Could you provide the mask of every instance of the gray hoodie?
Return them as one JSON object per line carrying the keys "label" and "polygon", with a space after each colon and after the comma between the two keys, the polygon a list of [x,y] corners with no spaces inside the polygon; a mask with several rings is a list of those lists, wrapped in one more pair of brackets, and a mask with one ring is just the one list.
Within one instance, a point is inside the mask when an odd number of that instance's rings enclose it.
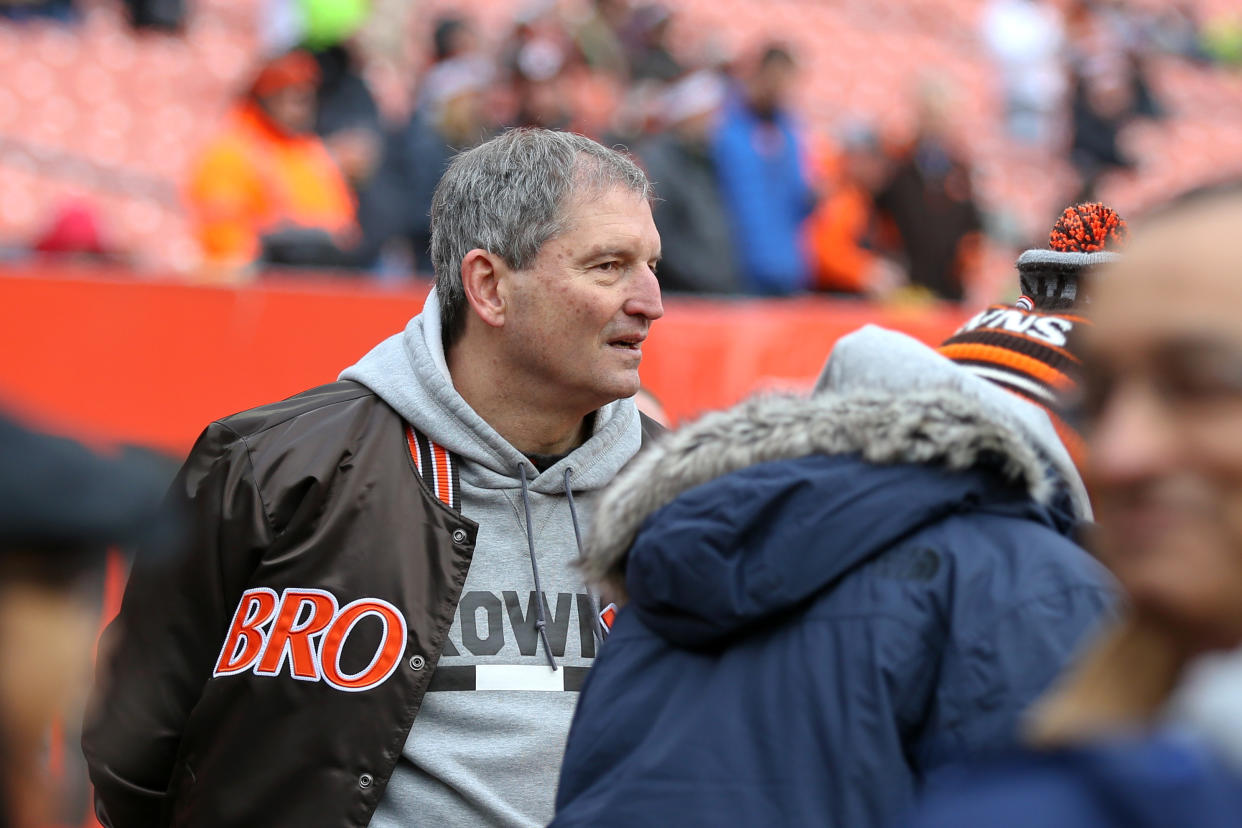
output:
{"label": "gray hoodie", "polygon": [[[385,340],[339,377],[366,385],[436,443],[460,457],[462,514],[480,524],[475,553],[445,650],[371,826],[449,825],[543,826],[551,819],[559,767],[582,676],[595,656],[595,608],[579,573],[570,566],[578,555],[575,519],[584,533],[599,493],[641,447],[641,425],[637,409],[630,398],[610,403],[596,412],[593,432],[586,442],[542,473],[469,406],[454,387],[445,360],[436,294],[433,290],[420,314],[402,332]],[[537,631],[536,576],[542,596],[546,638]]]}

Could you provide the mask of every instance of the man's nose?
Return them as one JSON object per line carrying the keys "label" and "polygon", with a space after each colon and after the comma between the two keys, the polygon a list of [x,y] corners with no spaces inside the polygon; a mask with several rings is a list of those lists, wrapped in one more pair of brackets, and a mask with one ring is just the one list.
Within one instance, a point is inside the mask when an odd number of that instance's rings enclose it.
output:
{"label": "man's nose", "polygon": [[1161,403],[1155,390],[1144,384],[1129,382],[1118,386],[1089,433],[1087,466],[1092,485],[1100,487],[1120,486],[1151,479],[1170,470],[1177,461],[1177,426],[1166,407]]}
{"label": "man's nose", "polygon": [[652,268],[644,264],[634,280],[632,292],[622,309],[631,316],[642,316],[651,321],[660,318],[664,313],[659,282]]}

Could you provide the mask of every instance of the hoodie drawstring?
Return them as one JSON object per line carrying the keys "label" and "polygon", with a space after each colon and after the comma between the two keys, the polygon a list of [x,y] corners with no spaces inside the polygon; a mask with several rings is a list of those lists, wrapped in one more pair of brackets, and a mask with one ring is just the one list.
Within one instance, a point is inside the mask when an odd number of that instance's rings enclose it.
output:
{"label": "hoodie drawstring", "polygon": [[[565,470],[563,478],[563,484],[571,516],[579,559],[583,557],[584,551],[581,533],[570,483],[570,479],[574,470],[570,467]],[[596,640],[597,649],[604,639],[605,633],[596,596],[588,590],[588,596],[593,615],[592,629]]]}
{"label": "hoodie drawstring", "polygon": [[[544,611],[544,596],[541,586],[536,557],[528,493],[528,483],[525,465],[521,464],[518,469],[521,483],[521,493],[525,516],[527,540],[536,596],[536,617],[535,626],[541,638],[549,665],[555,672],[558,668],[552,653],[546,631],[546,619]],[[575,517],[575,533],[577,536],[577,525]]]}

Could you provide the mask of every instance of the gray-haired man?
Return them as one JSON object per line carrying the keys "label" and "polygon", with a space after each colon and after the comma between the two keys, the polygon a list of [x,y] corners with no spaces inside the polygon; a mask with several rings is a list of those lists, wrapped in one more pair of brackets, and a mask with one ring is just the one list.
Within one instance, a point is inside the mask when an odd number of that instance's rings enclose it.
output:
{"label": "gray-haired man", "polygon": [[203,522],[193,553],[176,565],[137,564],[120,618],[108,633],[84,743],[105,825],[544,825],[550,818],[560,760],[577,693],[603,631],[598,609],[570,566],[597,493],[639,449],[645,427],[633,403],[643,340],[663,309],[654,272],[661,246],[649,209],[650,184],[632,161],[585,138],[537,129],[506,133],[455,158],[438,188],[432,211],[436,287],[421,314],[329,385],[212,424],[197,443],[172,490]]}

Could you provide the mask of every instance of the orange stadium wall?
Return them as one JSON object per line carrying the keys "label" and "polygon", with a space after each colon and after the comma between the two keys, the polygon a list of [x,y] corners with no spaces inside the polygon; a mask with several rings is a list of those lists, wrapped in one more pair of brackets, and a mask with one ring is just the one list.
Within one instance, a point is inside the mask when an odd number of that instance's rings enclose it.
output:
{"label": "orange stadium wall", "polygon": [[[430,283],[406,283],[395,289],[342,277],[272,277],[242,286],[195,285],[138,279],[126,272],[28,266],[0,268],[0,405],[44,426],[98,443],[137,442],[182,456],[208,421],[327,382],[381,339],[401,329],[421,308]],[[903,330],[925,341],[939,341],[965,317],[957,308],[891,308],[813,297],[796,301],[726,300],[668,297],[665,317],[653,327],[642,366],[643,382],[658,396],[675,422],[728,405],[756,390],[808,388],[837,337],[869,322]]]}

